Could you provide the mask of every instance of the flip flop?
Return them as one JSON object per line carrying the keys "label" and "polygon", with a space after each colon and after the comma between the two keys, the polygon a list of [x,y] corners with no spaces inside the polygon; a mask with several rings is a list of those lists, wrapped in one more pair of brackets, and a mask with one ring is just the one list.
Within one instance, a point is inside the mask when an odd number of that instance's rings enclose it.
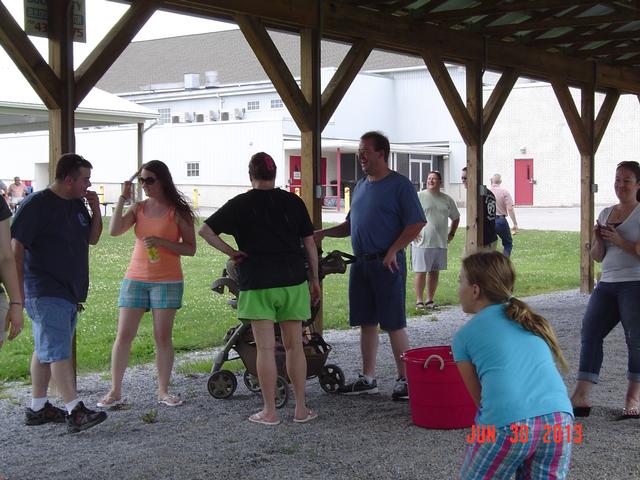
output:
{"label": "flip flop", "polygon": [[293,421],[296,423],[305,423],[313,420],[317,418],[318,416],[317,412],[313,411],[314,410],[309,409],[306,417],[302,419],[296,419],[294,416]]}
{"label": "flip flop", "polygon": [[438,306],[432,301],[428,301],[423,305],[425,305],[425,309],[434,309],[434,310],[438,308]]}
{"label": "flip flop", "polygon": [[268,421],[259,416],[259,413],[257,413],[252,415],[247,419],[251,422],[264,425],[271,426],[275,426],[280,424],[280,420],[272,421]]}
{"label": "flip flop", "polygon": [[640,407],[634,407],[628,408],[623,408],[622,410],[622,414],[616,417],[616,421],[631,419],[640,419]]}
{"label": "flip flop", "polygon": [[414,309],[422,311],[425,310],[425,304],[422,302],[417,302]]}
{"label": "flip flop", "polygon": [[95,404],[99,408],[108,408],[113,407],[123,402],[121,399],[117,399],[114,397],[110,395],[106,395]]}
{"label": "flip flop", "polygon": [[176,407],[181,405],[185,402],[179,398],[172,395],[167,395],[158,400],[158,403],[161,404],[171,407]]}

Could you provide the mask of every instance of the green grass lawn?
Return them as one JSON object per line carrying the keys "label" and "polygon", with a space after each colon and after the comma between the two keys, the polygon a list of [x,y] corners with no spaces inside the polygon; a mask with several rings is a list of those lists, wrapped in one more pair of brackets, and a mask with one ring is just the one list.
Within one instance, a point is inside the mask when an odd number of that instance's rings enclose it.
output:
{"label": "green grass lawn", "polygon": [[[132,231],[118,238],[109,237],[106,229],[98,245],[91,248],[90,291],[85,311],[79,317],[77,332],[77,362],[79,371],[109,370],[111,347],[116,334],[119,285],[128,264],[133,247],[134,239]],[[183,259],[185,286],[183,308],[178,312],[174,329],[174,343],[176,351],[205,350],[220,344],[227,329],[237,323],[234,312],[226,303],[228,295],[222,296],[210,290],[212,280],[220,275],[226,258],[198,238],[198,250],[195,257]],[[575,232],[525,231],[520,232],[514,239],[513,259],[518,275],[515,294],[521,296],[566,289],[578,288],[579,284],[579,234]],[[31,323],[27,320],[23,333],[14,342],[6,342],[0,353],[0,380],[27,378],[32,347]],[[348,275],[333,274],[324,280],[324,329],[347,328],[348,301],[347,297]],[[463,235],[458,235],[449,247],[449,269],[441,273],[436,300],[439,304],[457,304],[457,282],[463,245]],[[145,314],[132,349],[131,362],[136,363],[153,361],[154,349],[150,314]],[[338,250],[352,252],[348,239],[327,239],[323,246],[325,251]],[[410,271],[407,283],[407,311],[410,316],[414,315],[415,294],[413,290],[413,275]]]}

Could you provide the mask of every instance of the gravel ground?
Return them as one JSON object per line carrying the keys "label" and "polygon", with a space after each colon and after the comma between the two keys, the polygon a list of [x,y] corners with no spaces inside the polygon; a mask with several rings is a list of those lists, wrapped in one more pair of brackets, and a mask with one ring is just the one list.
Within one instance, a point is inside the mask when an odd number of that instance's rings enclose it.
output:
{"label": "gravel ground", "polygon": [[[260,397],[249,392],[240,379],[237,392],[229,400],[216,400],[206,392],[207,375],[174,375],[174,391],[187,400],[181,408],[167,408],[155,403],[153,366],[136,367],[127,372],[125,386],[129,409],[108,412],[110,417],[101,425],[82,433],[71,435],[61,425],[23,426],[23,407],[29,399],[29,387],[16,386],[10,390],[11,397],[0,400],[0,472],[8,479],[211,479],[264,479],[348,478],[391,479],[455,479],[464,452],[468,430],[429,430],[412,425],[408,403],[390,401],[394,370],[388,338],[381,336],[378,375],[381,394],[362,397],[345,397],[325,394],[315,380],[308,380],[307,387],[308,403],[320,413],[319,419],[307,424],[293,424],[293,401],[279,411],[284,423],[276,427],[266,427],[248,422],[246,417],[261,407]],[[594,391],[592,416],[579,420],[583,427],[584,442],[573,447],[570,479],[640,479],[639,420],[613,421],[623,403],[626,385],[626,348],[622,331],[618,326],[607,340],[601,384]],[[554,324],[574,376],[579,352],[580,324],[588,296],[572,291],[530,297],[528,301]],[[451,307],[409,322],[408,330],[413,346],[449,344],[453,334],[466,318],[458,307]],[[357,330],[326,332],[325,338],[334,348],[329,361],[341,366],[349,379],[359,371],[359,351]],[[93,405],[109,385],[103,375],[93,374],[79,378],[80,395]],[[156,413],[156,423],[146,423],[142,418],[152,416]],[[573,378],[567,378],[568,387],[573,388]],[[195,354],[209,358],[212,352]],[[193,359],[193,354],[178,360]]]}

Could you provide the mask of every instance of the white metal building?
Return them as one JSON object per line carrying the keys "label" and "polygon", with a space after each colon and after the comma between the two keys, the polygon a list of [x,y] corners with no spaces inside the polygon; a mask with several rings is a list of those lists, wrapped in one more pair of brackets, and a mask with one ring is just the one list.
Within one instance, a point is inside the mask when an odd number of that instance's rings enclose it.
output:
{"label": "white metal building", "polygon": [[[216,207],[248,188],[247,162],[253,152],[268,151],[278,164],[277,185],[291,189],[300,184],[300,133],[238,29],[229,31],[132,43],[101,81],[98,86],[159,114],[157,121],[148,122],[144,138],[144,161],[157,158],[169,164],[176,183],[191,197],[197,188],[199,206]],[[323,168],[322,183],[326,185],[327,205],[336,205],[337,190],[333,185],[352,186],[361,173],[355,159],[359,136],[367,130],[379,130],[388,135],[392,143],[391,167],[408,176],[418,188],[433,168],[443,173],[445,191],[462,203],[465,195],[460,182],[460,171],[466,162],[466,148],[421,58],[414,58],[374,51],[323,131]],[[484,181],[493,173],[503,174],[503,185],[512,191],[520,205],[558,206],[579,204],[579,155],[550,85],[521,79],[514,88],[486,144],[484,158]],[[136,125],[118,127],[77,129],[77,150],[94,164],[93,183],[104,186],[106,201],[115,199],[120,191],[120,183],[136,170]],[[601,187],[595,201],[608,204],[613,198],[612,180],[615,163],[637,158],[640,136],[631,126],[637,124],[640,108],[636,98],[622,97],[598,152],[596,178]],[[47,132],[0,135],[0,155],[4,158],[19,153],[23,161],[19,175],[31,179],[29,168],[48,163]],[[322,83],[326,86],[349,46],[323,41]],[[299,39],[292,35],[271,32],[274,41],[297,79]],[[449,66],[448,71],[464,99],[465,76],[464,67]],[[485,99],[489,96],[496,78],[489,72],[485,74]],[[17,173],[1,161],[0,178],[10,178]]]}

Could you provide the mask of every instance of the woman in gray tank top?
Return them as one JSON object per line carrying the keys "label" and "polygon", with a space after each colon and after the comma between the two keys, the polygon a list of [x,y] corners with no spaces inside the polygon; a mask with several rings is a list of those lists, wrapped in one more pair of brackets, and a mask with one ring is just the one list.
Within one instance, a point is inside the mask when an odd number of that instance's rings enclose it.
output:
{"label": "woman in gray tank top", "polygon": [[624,161],[617,166],[614,188],[619,203],[601,211],[595,226],[591,252],[592,259],[602,263],[602,276],[591,296],[583,319],[580,361],[576,387],[571,399],[575,416],[588,416],[591,408],[589,395],[593,385],[597,383],[603,358],[603,340],[618,323],[622,323],[628,348],[628,364],[627,377],[629,382],[623,410],[617,419],[640,419],[640,166],[638,162]]}

